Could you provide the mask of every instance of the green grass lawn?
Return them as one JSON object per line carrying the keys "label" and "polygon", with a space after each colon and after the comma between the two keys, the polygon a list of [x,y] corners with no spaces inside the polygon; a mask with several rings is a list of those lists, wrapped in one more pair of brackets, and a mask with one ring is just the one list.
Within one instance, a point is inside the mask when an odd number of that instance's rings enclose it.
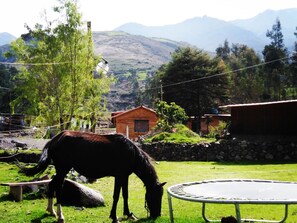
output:
{"label": "green grass lawn", "polygon": [[[212,179],[239,178],[276,180],[289,181],[297,181],[297,164],[260,164],[244,163],[240,164],[232,163],[198,162],[161,162],[155,165],[157,171],[161,182],[166,181],[165,189],[172,185],[179,183]],[[11,202],[8,196],[9,187],[0,186],[0,223],[26,223],[30,222],[37,223],[51,223],[56,222],[56,219],[48,215],[45,211],[47,200],[43,198],[34,199],[32,195],[24,196],[23,202]],[[113,178],[109,177],[98,180],[96,183],[86,185],[100,191],[104,196],[106,205],[104,207],[90,208],[63,207],[64,215],[67,223],[95,223],[110,222],[112,221],[108,218],[112,203],[113,183]],[[130,205],[130,209],[140,220],[137,222],[154,222],[147,219],[147,214],[144,208],[144,199],[145,189],[142,182],[134,175],[131,174],[129,188],[130,196],[129,201]],[[173,198],[174,215],[176,223],[181,223],[204,222],[201,216],[201,204],[180,200]],[[283,211],[283,207],[274,205],[241,205],[241,212],[243,218],[255,218],[259,219],[264,218],[277,220],[282,218]],[[0,182],[15,182],[30,179],[17,173],[17,168],[13,165],[4,163],[0,163]],[[229,205],[209,204],[207,207],[207,213],[210,218],[219,219],[224,216],[235,215],[234,205]],[[162,216],[155,221],[157,223],[170,221],[166,190],[163,197]],[[297,222],[297,205],[289,205],[289,217],[286,222]],[[122,217],[122,199],[119,200],[117,216]]]}

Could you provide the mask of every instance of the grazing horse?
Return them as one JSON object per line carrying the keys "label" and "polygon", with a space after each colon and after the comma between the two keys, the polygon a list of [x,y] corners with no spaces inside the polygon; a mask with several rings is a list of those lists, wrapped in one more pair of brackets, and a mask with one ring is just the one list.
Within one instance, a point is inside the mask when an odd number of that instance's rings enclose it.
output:
{"label": "grazing horse", "polygon": [[[56,174],[49,184],[48,199],[48,205],[47,210],[53,215],[58,216],[58,223],[64,223],[64,218],[61,206],[61,196],[62,186],[66,175],[72,168],[82,175],[95,179],[107,176],[111,176],[115,177],[113,200],[110,216],[113,222],[119,222],[116,215],[117,204],[121,188],[124,201],[124,215],[130,216],[134,215],[130,211],[128,205],[128,178],[131,173],[135,173],[140,178],[144,184],[146,189],[145,201],[150,213],[150,217],[155,218],[161,216],[161,203],[163,192],[163,187],[166,183],[160,183],[155,170],[149,159],[149,156],[128,139],[122,135],[117,134],[107,135],[101,135],[90,133],[70,131],[63,131],[47,143],[44,148],[40,159],[37,165],[31,168],[21,167],[21,169],[26,175],[31,176],[44,171],[51,162],[55,166]],[[57,202],[57,215],[53,208],[53,198],[55,191]]]}

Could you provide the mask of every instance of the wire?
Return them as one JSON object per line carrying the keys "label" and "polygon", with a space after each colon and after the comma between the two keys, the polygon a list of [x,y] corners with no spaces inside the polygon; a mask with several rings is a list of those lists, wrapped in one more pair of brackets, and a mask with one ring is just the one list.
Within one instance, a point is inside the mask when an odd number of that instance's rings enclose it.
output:
{"label": "wire", "polygon": [[[234,73],[245,70],[261,66],[272,63],[283,60],[288,59],[291,57],[289,56],[287,57],[285,57],[270,61],[254,65],[253,65],[246,67],[235,70],[230,71],[216,74],[208,76],[197,78],[189,80],[178,82],[170,84],[164,85],[162,86],[163,88],[175,86],[188,83],[194,82],[207,79],[213,78],[229,74]],[[160,89],[160,87],[157,87],[148,89],[146,90],[153,90]]]}
{"label": "wire", "polygon": [[67,64],[72,62],[54,62],[38,63],[23,63],[17,62],[19,63],[7,62],[0,62],[0,64],[7,65],[25,66],[43,66],[54,65]]}

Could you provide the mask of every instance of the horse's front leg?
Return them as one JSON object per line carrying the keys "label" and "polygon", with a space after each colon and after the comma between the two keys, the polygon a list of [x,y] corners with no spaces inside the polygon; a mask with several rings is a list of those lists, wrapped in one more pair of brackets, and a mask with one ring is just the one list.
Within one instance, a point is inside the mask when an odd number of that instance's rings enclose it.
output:
{"label": "horse's front leg", "polygon": [[124,212],[123,214],[127,216],[131,220],[137,220],[137,218],[131,211],[130,213],[128,202],[128,186],[129,176],[128,176],[124,178],[123,177],[122,186],[122,193],[124,204]]}
{"label": "horse's front leg", "polygon": [[110,214],[110,218],[112,219],[112,223],[119,223],[119,221],[116,215],[117,204],[118,202],[121,188],[122,184],[121,186],[121,179],[120,181],[119,177],[115,177],[114,188],[113,197],[113,201],[112,208]]}

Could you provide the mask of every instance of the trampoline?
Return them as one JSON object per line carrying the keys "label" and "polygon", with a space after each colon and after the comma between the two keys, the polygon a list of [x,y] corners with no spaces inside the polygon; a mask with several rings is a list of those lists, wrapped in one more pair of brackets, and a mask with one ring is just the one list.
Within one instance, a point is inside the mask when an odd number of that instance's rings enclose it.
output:
{"label": "trampoline", "polygon": [[[175,222],[174,221],[172,199],[172,197],[183,200],[202,203],[202,216],[205,222],[220,222],[220,220],[210,220],[206,215],[206,203],[231,204],[235,205],[236,218],[238,223],[245,221],[252,222],[275,222],[282,223],[287,219],[288,213],[288,204],[297,204],[297,182],[289,182],[275,181],[251,179],[222,179],[220,180],[210,180],[173,185],[167,189],[169,210],[171,223]],[[240,212],[240,204],[267,204],[284,205],[284,215],[282,219],[278,221],[272,220],[242,219]]]}

